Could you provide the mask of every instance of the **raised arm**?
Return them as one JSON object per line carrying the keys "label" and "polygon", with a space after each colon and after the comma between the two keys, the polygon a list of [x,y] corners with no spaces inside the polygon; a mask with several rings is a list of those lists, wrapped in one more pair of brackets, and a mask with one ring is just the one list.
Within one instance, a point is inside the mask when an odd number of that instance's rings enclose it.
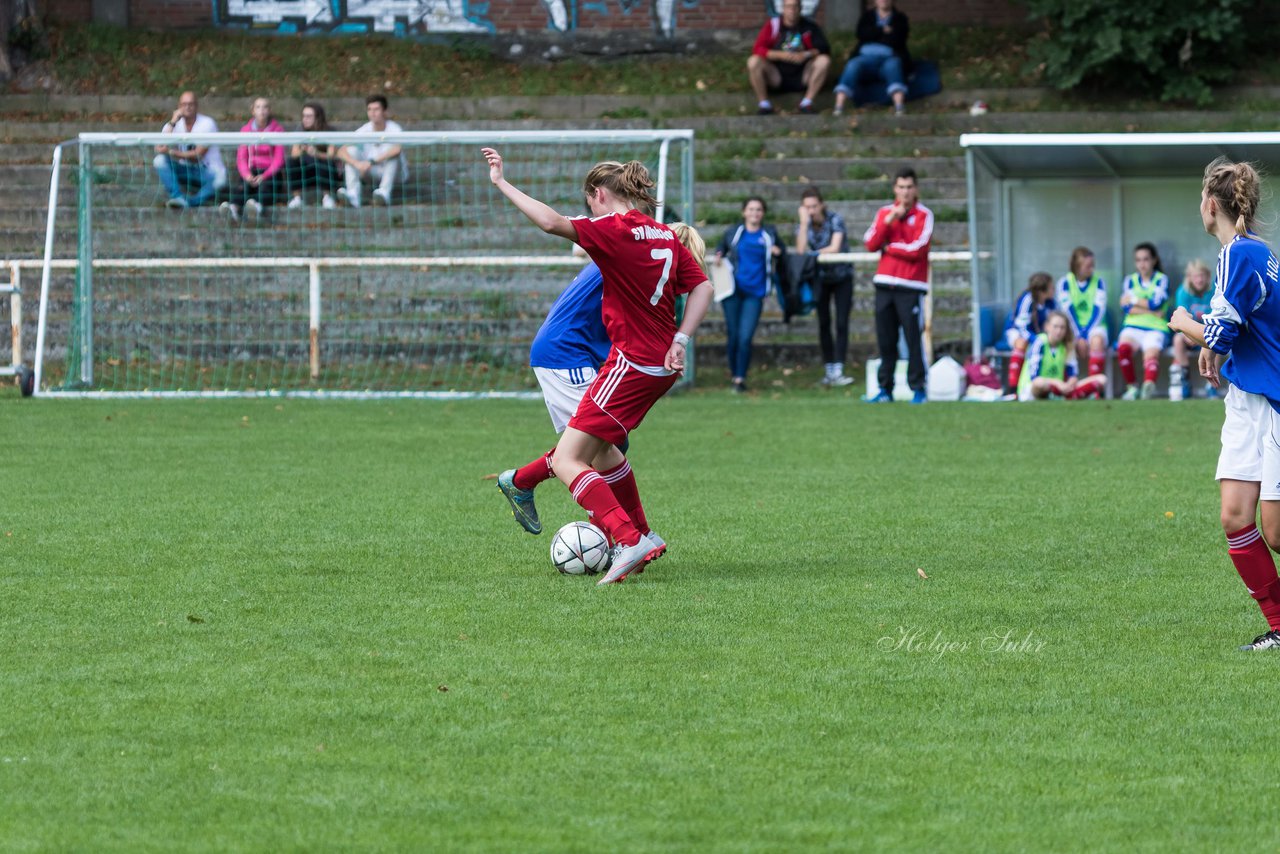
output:
{"label": "raised arm", "polygon": [[489,165],[491,181],[521,212],[543,231],[573,241],[577,241],[577,232],[571,221],[542,202],[534,199],[509,183],[503,175],[503,162],[500,154],[493,148],[482,148],[482,153]]}

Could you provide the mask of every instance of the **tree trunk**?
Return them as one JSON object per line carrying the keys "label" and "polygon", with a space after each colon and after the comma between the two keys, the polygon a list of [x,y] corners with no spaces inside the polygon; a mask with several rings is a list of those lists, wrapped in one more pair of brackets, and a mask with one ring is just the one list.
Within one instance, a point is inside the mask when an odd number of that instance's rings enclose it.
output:
{"label": "tree trunk", "polygon": [[11,55],[10,40],[10,34],[12,27],[15,22],[18,0],[0,0],[0,81],[7,81],[11,79],[15,71]]}
{"label": "tree trunk", "polygon": [[23,60],[23,55],[16,55],[11,45],[11,37],[13,30],[29,18],[32,24],[36,24],[36,15],[35,0],[0,0],[0,82],[11,80]]}

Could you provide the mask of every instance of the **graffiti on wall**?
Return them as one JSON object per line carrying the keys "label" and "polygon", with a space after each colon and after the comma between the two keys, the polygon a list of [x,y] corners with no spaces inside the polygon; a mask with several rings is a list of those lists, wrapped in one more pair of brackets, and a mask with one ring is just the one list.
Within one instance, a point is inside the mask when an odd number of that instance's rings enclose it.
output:
{"label": "graffiti on wall", "polygon": [[[803,16],[812,17],[820,5],[820,0],[802,0],[801,5],[801,12]],[[781,15],[781,0],[766,0],[765,4],[768,15],[775,17]]]}
{"label": "graffiti on wall", "polygon": [[488,2],[473,3],[468,0],[214,0],[215,22],[220,25],[276,30],[283,33],[307,32],[362,33],[376,32],[403,35],[418,33],[491,33],[495,29],[486,19]]}
{"label": "graffiti on wall", "polygon": [[[648,15],[655,32],[667,37],[675,36],[679,9],[696,9],[700,0],[214,0],[214,21],[219,25],[273,30],[284,33],[315,32],[338,33],[388,33],[400,35],[435,33],[494,33],[496,29],[489,17],[490,4],[501,2],[540,4],[547,14],[547,29],[556,32],[570,32],[599,19],[614,16]],[[813,15],[821,0],[802,0],[803,15]],[[765,0],[766,13],[776,15],[780,0]]]}

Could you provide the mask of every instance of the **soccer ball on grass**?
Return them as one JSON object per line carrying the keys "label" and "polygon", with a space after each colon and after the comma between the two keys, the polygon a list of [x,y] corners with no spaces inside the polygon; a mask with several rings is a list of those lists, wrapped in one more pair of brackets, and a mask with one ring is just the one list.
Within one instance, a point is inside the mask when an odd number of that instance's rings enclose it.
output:
{"label": "soccer ball on grass", "polygon": [[609,568],[610,557],[608,540],[601,530],[588,522],[574,521],[558,530],[552,540],[550,550],[552,564],[561,574],[576,575],[594,575]]}

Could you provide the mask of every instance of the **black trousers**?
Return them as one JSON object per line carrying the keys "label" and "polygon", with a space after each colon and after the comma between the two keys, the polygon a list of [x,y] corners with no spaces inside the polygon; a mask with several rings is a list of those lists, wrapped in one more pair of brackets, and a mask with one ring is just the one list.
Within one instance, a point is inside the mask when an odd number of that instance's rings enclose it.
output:
{"label": "black trousers", "polygon": [[[847,355],[850,313],[852,308],[853,280],[851,276],[831,283],[820,283],[817,298],[817,316],[819,328],[822,357],[825,364],[844,363]],[[834,337],[832,327],[834,305]]]}
{"label": "black trousers", "polygon": [[[265,207],[269,207],[276,203],[277,198],[282,198],[284,189],[281,172],[276,173],[256,186],[242,182],[230,192],[229,198],[232,203],[242,207],[248,199],[255,199]],[[254,175],[262,174],[259,170],[251,170]]]}
{"label": "black trousers", "polygon": [[331,159],[321,159],[304,154],[299,159],[289,158],[286,162],[286,171],[289,188],[291,192],[305,191],[308,187],[315,187],[323,194],[335,194],[343,185],[342,164]]}
{"label": "black trousers", "polygon": [[898,351],[899,329],[903,331],[908,349],[908,385],[915,391],[925,390],[926,376],[921,337],[922,305],[923,292],[912,288],[876,285],[875,319],[877,340],[881,362],[878,375],[880,389],[892,395]]}

